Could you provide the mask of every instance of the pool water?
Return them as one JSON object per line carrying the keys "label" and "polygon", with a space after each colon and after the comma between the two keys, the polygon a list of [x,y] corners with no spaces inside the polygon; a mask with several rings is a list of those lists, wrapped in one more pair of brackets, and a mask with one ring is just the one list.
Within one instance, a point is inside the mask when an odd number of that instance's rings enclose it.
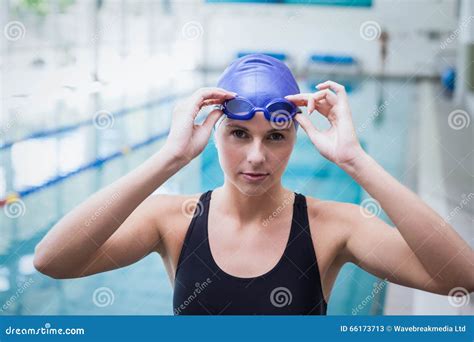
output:
{"label": "pool water", "polygon": [[[155,253],[128,267],[80,279],[60,280],[51,279],[36,272],[32,264],[34,247],[59,218],[100,188],[105,186],[141,163],[161,147],[165,140],[174,101],[135,108],[125,115],[117,115],[112,126],[105,129],[98,129],[96,125],[85,125],[52,136],[38,137],[16,142],[0,151],[0,199],[13,192],[28,189],[14,212],[12,206],[4,206],[0,212],[0,314],[43,315],[132,314],[172,314],[172,289],[160,257]],[[415,83],[407,80],[378,80],[371,77],[335,80],[348,85],[350,101],[357,132],[364,148],[389,172],[399,180],[404,177],[409,115],[415,111]],[[298,131],[298,140],[283,179],[284,186],[306,195],[329,200],[359,203],[367,196],[363,189],[344,172],[321,156],[300,127]],[[351,263],[343,267],[335,283],[328,310],[328,314],[382,314],[386,284]],[[201,155],[166,182],[158,191],[172,193],[199,193],[221,185],[224,179],[212,140]],[[10,131],[3,143],[34,132],[22,127],[16,132]],[[312,91],[312,86],[321,79],[299,79],[302,92]],[[322,128],[325,122],[313,115],[315,122]],[[114,114],[119,113],[120,104],[115,104]],[[381,212],[380,217],[388,221],[387,217]],[[398,102],[390,102],[396,96]]]}

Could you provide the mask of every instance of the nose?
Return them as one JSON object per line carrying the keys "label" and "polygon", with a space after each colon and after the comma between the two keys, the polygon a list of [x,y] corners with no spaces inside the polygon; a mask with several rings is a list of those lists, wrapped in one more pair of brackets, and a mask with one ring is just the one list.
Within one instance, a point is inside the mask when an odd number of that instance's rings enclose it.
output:
{"label": "nose", "polygon": [[261,141],[257,140],[253,142],[249,148],[247,155],[247,161],[251,164],[258,165],[264,163],[266,160],[266,152],[264,146]]}

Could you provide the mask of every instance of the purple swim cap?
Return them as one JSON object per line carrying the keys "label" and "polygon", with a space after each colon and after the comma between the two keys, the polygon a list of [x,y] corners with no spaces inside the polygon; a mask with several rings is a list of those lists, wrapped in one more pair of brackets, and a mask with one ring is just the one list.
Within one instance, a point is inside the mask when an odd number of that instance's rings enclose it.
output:
{"label": "purple swim cap", "polygon": [[[217,86],[226,90],[234,92],[248,99],[256,106],[263,107],[272,100],[276,98],[282,98],[288,95],[299,94],[300,90],[296,81],[292,73],[285,63],[273,57],[261,53],[246,55],[235,60],[226,68],[220,77]],[[298,123],[294,121],[295,127],[298,128]]]}

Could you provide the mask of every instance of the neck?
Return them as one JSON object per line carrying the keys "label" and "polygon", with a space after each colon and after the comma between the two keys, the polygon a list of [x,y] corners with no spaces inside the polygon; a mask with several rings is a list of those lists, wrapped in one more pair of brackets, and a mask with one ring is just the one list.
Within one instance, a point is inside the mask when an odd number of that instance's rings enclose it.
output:
{"label": "neck", "polygon": [[215,200],[219,211],[235,219],[243,226],[247,223],[263,222],[273,215],[273,217],[288,209],[288,207],[293,206],[294,200],[294,192],[286,189],[282,187],[281,183],[277,184],[261,194],[249,195],[242,192],[234,185],[226,181],[223,186],[214,190],[212,196]]}

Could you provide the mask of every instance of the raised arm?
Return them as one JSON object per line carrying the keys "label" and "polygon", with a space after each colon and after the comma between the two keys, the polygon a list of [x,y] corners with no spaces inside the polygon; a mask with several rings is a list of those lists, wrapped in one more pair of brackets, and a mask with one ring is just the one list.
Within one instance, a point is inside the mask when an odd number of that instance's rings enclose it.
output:
{"label": "raised arm", "polygon": [[38,271],[55,278],[75,278],[125,266],[138,260],[154,250],[159,250],[160,236],[155,214],[160,208],[160,196],[147,197],[191,160],[201,153],[208,141],[213,126],[223,112],[217,110],[210,113],[201,125],[197,125],[193,122],[202,106],[220,103],[234,95],[218,88],[202,88],[178,104],[173,112],[172,122],[169,136],[164,146],[141,165],[113,183],[97,192],[66,215],[54,226],[37,246],[35,251],[34,264]]}
{"label": "raised arm", "polygon": [[359,206],[348,204],[334,205],[335,224],[345,226],[347,230],[345,246],[341,252],[344,260],[353,262],[376,276],[390,280],[399,284],[441,294],[449,294],[452,289],[462,287],[468,292],[474,292],[474,251],[456,232],[452,227],[414,193],[400,183],[388,173],[360,147],[354,128],[346,92],[343,86],[332,81],[326,81],[316,87],[320,90],[315,93],[299,94],[286,97],[300,107],[306,105],[310,114],[315,110],[327,118],[332,126],[326,131],[319,131],[306,116],[300,115],[295,117],[322,155],[342,168],[358,182],[380,205],[398,229],[393,228],[375,216],[369,215]]}
{"label": "raised arm", "polygon": [[440,294],[448,295],[455,288],[465,288],[464,293],[474,292],[474,252],[452,227],[414,193],[400,183],[388,173],[368,155],[361,151],[359,155],[348,164],[343,167],[380,205],[398,229],[393,229],[383,221],[364,212],[363,208],[353,206],[344,211],[342,215],[352,222],[351,231],[346,246],[350,260],[380,277],[402,285]]}

